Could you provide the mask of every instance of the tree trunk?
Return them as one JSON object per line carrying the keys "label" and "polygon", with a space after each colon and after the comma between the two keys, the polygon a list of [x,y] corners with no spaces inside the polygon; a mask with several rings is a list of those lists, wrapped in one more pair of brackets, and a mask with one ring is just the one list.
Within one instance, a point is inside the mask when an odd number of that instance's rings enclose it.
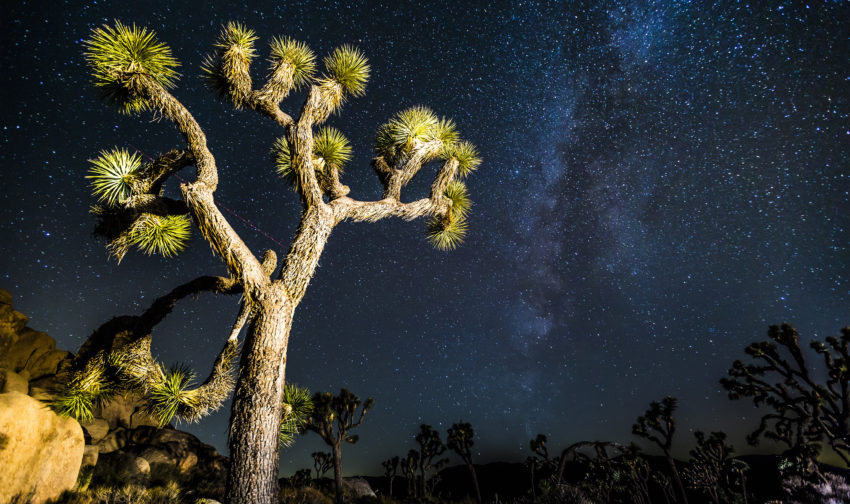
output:
{"label": "tree trunk", "polygon": [[467,465],[471,473],[475,494],[477,504],[482,504],[482,499],[476,472],[473,464],[470,461]]}
{"label": "tree trunk", "polygon": [[341,440],[334,444],[332,451],[333,453],[334,472],[335,480],[335,504],[343,504],[343,485],[341,459]]}
{"label": "tree trunk", "polygon": [[294,307],[280,286],[273,284],[254,301],[256,316],[249,328],[240,364],[239,375],[232,405],[229,436],[230,468],[227,479],[225,500],[230,504],[272,504],[277,502],[278,488],[277,478],[279,453],[278,440],[281,417],[281,402],[284,386],[284,376],[288,339]]}
{"label": "tree trunk", "polygon": [[673,484],[677,495],[676,499],[679,504],[688,504],[687,495],[676,466],[675,461],[671,454],[667,454],[667,461],[670,466],[673,480]]}

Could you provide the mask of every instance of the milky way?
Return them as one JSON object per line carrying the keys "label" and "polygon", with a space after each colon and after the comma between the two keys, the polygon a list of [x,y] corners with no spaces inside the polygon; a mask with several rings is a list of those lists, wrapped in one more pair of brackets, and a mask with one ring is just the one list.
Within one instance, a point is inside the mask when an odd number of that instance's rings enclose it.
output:
{"label": "milky way", "polygon": [[[349,135],[356,153],[342,180],[360,200],[380,197],[380,186],[369,167],[375,128],[401,108],[422,103],[455,120],[463,137],[478,145],[485,162],[468,182],[474,203],[467,242],[451,254],[429,249],[421,223],[342,224],[333,234],[292,328],[287,378],[315,390],[348,389],[377,401],[360,430],[360,443],[345,449],[347,471],[378,473],[381,460],[410,449],[420,422],[444,429],[460,419],[474,424],[478,460],[525,458],[531,436],[547,432],[554,448],[579,439],[631,440],[630,425],[651,401],[670,394],[680,398],[681,449],[688,447],[687,430],[728,430],[742,452],[740,434],[755,427],[757,415],[748,405],[729,402],[717,383],[747,343],[763,337],[769,323],[792,322],[805,338],[830,336],[850,322],[850,155],[850,4],[844,2],[776,3],[768,10],[734,2],[512,2],[485,7],[471,4],[320,3],[312,2],[256,2],[249,7],[210,2],[161,7],[159,2],[67,2],[60,8],[18,3],[2,20],[0,151],[3,221],[2,281],[34,328],[50,332],[60,348],[73,349],[112,315],[138,313],[175,285],[202,274],[222,274],[223,267],[197,235],[190,249],[171,261],[133,253],[117,266],[93,237],[86,169],[99,150],[120,145],[153,155],[181,145],[178,133],[167,122],[119,115],[98,99],[86,73],[81,44],[93,27],[119,19],[153,28],[183,64],[176,93],[203,126],[222,173],[216,199],[284,244],[296,226],[300,202],[275,176],[267,151],[280,132],[254,114],[234,111],[204,90],[198,71],[223,22],[238,19],[265,38],[284,34],[306,42],[321,56],[343,42],[359,46],[370,59],[373,74],[365,97],[349,101],[329,122]],[[237,312],[237,300],[203,297],[185,301],[154,334],[154,348],[164,362],[185,361],[205,373]],[[228,408],[188,429],[225,451]],[[313,464],[308,454],[323,447],[309,435],[281,455],[284,473]],[[280,246],[232,216],[236,229],[256,253]],[[407,200],[427,192],[431,170],[407,190]],[[296,114],[303,93],[283,103]]]}

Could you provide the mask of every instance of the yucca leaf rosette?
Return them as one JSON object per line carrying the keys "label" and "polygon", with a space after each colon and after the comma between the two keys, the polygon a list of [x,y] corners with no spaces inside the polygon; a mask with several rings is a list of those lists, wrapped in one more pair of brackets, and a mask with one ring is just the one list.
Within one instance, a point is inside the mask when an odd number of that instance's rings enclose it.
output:
{"label": "yucca leaf rosette", "polygon": [[453,120],[446,118],[439,118],[430,108],[422,106],[414,106],[401,111],[378,129],[376,140],[376,152],[392,164],[406,157],[415,149],[426,149],[425,153],[429,159],[457,142],[459,135]]}
{"label": "yucca leaf rosette", "polygon": [[191,233],[191,221],[188,215],[159,215],[144,213],[134,223],[128,235],[129,244],[137,246],[141,251],[148,255],[158,254],[167,257],[174,256],[185,248]]}
{"label": "yucca leaf rosette", "polygon": [[150,384],[147,399],[147,413],[157,420],[160,428],[170,423],[175,417],[181,420],[181,413],[185,410],[190,410],[196,407],[197,403],[196,391],[191,388],[195,373],[185,366],[177,365],[167,371],[161,370],[161,378]]}
{"label": "yucca leaf rosette", "polygon": [[357,97],[362,96],[365,92],[366,84],[370,75],[370,67],[364,54],[357,48],[348,45],[344,45],[337,48],[329,55],[324,58],[325,72],[319,80],[319,87],[320,101],[314,112],[313,119],[315,123],[323,122],[342,105],[348,96]]}
{"label": "yucca leaf rosette", "polygon": [[237,22],[228,22],[222,29],[215,44],[216,52],[206,56],[202,64],[202,71],[208,87],[215,92],[222,98],[230,96],[237,106],[241,106],[246,93],[251,92],[251,81],[249,72],[251,61],[257,56],[253,44],[258,38],[254,31]]}
{"label": "yucca leaf rosette", "polygon": [[427,237],[432,246],[440,250],[452,250],[458,247],[464,240],[467,232],[467,216],[472,204],[465,183],[453,179],[447,186],[444,192],[445,197],[452,201],[451,211],[445,217],[436,217],[430,220],[427,226]]}
{"label": "yucca leaf rosette", "polygon": [[477,169],[482,162],[476,147],[471,143],[467,141],[461,141],[446,146],[439,155],[445,160],[454,159],[458,161],[458,174],[464,178]]}
{"label": "yucca leaf rosette", "polygon": [[131,183],[136,176],[141,165],[141,158],[137,154],[129,152],[125,149],[114,149],[107,151],[101,151],[99,157],[90,161],[91,165],[86,178],[90,179],[93,193],[99,200],[108,206],[119,204],[132,193]]}
{"label": "yucca leaf rosette", "polygon": [[312,395],[308,389],[291,384],[286,384],[282,404],[282,415],[279,434],[279,443],[281,447],[289,447],[294,441],[295,436],[303,432],[308,419],[313,411],[313,404]]}
{"label": "yucca leaf rosette", "polygon": [[297,89],[312,81],[314,75],[316,70],[316,58],[315,54],[305,43],[294,40],[288,37],[274,37],[270,44],[271,49],[269,62],[272,64],[273,71],[279,65],[284,64],[290,66],[292,72],[291,77],[293,86]]}
{"label": "yucca leaf rosette", "polygon": [[144,98],[137,93],[131,82],[133,75],[144,75],[153,79],[166,90],[172,88],[179,76],[175,69],[179,64],[173,56],[169,47],[156,39],[154,32],[142,27],[124,25],[116,20],[114,26],[105,25],[92,31],[91,38],[82,42],[86,48],[84,55],[91,70],[95,85],[101,89],[105,98],[117,106],[120,112],[128,114],[146,110],[148,105]]}
{"label": "yucca leaf rosette", "polygon": [[323,127],[315,134],[313,149],[314,155],[323,160],[324,166],[341,171],[344,164],[350,160],[352,155],[352,149],[348,140],[340,131],[332,127]]}
{"label": "yucca leaf rosette", "polygon": [[[344,165],[352,158],[352,148],[347,138],[338,130],[332,127],[322,127],[315,133],[313,147],[314,163],[316,170],[321,172],[327,167],[341,172]],[[271,150],[272,158],[277,172],[289,185],[296,186],[297,178],[292,168],[289,142],[286,137],[280,137],[274,143]]]}

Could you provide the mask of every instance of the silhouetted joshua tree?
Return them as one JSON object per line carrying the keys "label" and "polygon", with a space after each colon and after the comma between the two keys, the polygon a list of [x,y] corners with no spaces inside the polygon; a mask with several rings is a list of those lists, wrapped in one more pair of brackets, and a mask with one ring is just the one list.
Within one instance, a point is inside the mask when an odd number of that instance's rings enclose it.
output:
{"label": "silhouetted joshua tree", "polygon": [[470,471],[477,504],[482,504],[481,494],[476,472],[472,460],[471,448],[474,444],[474,431],[470,423],[455,423],[448,429],[447,436],[447,446],[459,456],[467,466]]}
{"label": "silhouetted joshua tree", "polygon": [[773,411],[763,416],[757,429],[748,436],[748,442],[755,445],[761,436],[785,444],[788,448],[786,454],[812,468],[820,447],[817,443],[825,439],[844,462],[850,468],[850,372],[850,355],[847,350],[850,343],[850,327],[842,328],[840,337],[826,337],[826,343],[817,340],[810,343],[811,348],[823,357],[827,380],[824,384],[811,374],[804,357],[797,331],[790,325],[770,326],[768,330],[769,340],[753,343],[746,347],[745,352],[757,362],[751,364],[735,361],[729,371],[730,378],[720,379],[732,400],[750,397],[756,405],[768,405]]}
{"label": "silhouetted joshua tree", "polygon": [[726,434],[722,432],[711,432],[707,438],[702,431],[695,431],[696,445],[690,452],[691,459],[689,467],[683,471],[683,476],[689,487],[703,492],[716,504],[723,502],[733,502],[733,486],[737,484],[738,471],[734,465],[734,448],[726,443]]}
{"label": "silhouetted joshua tree", "polygon": [[[93,210],[100,221],[96,231],[107,239],[107,249],[118,261],[134,246],[147,254],[175,255],[187,245],[192,223],[227,267],[225,275],[202,277],[180,287],[173,300],[201,292],[242,295],[242,306],[212,373],[208,388],[189,394],[186,373],[170,373],[149,363],[159,391],[190,419],[221,404],[231,391],[226,377],[237,354],[237,337],[243,325],[248,326],[232,407],[229,441],[230,465],[225,499],[231,504],[269,504],[277,498],[278,442],[288,340],[295,310],[303,298],[332,230],[343,221],[372,222],[387,218],[429,218],[428,239],[439,249],[451,249],[464,239],[470,202],[463,179],[480,164],[474,146],[461,140],[452,121],[440,118],[423,106],[406,109],[378,128],[372,167],[384,190],[380,201],[358,201],[348,196],[350,189],[339,181],[343,164],[351,159],[351,145],[337,129],[326,127],[313,131],[351,98],[363,95],[371,70],[362,52],[350,46],[339,47],[324,59],[324,72],[316,78],[315,54],[304,44],[285,37],[271,39],[268,77],[258,90],[252,82],[251,65],[256,57],[254,32],[238,23],[227,23],[202,67],[210,88],[239,109],[249,109],[274,122],[284,133],[274,145],[273,156],[277,171],[296,191],[302,205],[301,221],[279,270],[276,254],[269,251],[260,260],[230,225],[214,199],[220,171],[200,124],[170,91],[178,80],[177,63],[169,47],[157,40],[153,31],[118,23],[95,29],[83,45],[95,83],[107,100],[125,114],[148,112],[175,125],[186,144],[143,165],[139,156],[122,149],[105,150],[94,162],[88,176],[99,203]],[[426,164],[443,159],[426,198],[402,203],[401,191]],[[182,167],[195,166],[195,176],[180,185],[180,200],[163,196],[163,187]],[[281,100],[296,88],[307,87],[307,95],[297,117],[280,110]],[[80,367],[86,376],[76,382],[89,401],[100,401],[106,387],[89,386],[96,372]],[[130,329],[130,344],[150,337],[150,325]],[[142,341],[137,351],[147,357],[149,344]]]}
{"label": "silhouetted joshua tree", "polygon": [[388,496],[392,498],[393,490],[393,479],[397,476],[400,461],[398,456],[395,456],[381,463],[384,469],[384,475],[388,481]]}
{"label": "silhouetted joshua tree", "polygon": [[417,489],[416,479],[416,472],[419,466],[419,461],[420,455],[418,451],[412,448],[402,460],[402,471],[407,481],[407,486],[408,494],[417,497],[419,493]]}
{"label": "silhouetted joshua tree", "polygon": [[650,407],[643,415],[638,417],[637,422],[632,428],[633,434],[653,442],[662,449],[670,468],[674,487],[677,495],[677,502],[688,504],[687,496],[672,454],[672,444],[676,428],[676,424],[673,415],[677,405],[677,400],[673,397],[667,396],[660,402],[654,401],[650,403]]}
{"label": "silhouetted joshua tree", "polygon": [[427,474],[432,469],[437,470],[449,461],[446,458],[434,460],[445,452],[447,448],[440,439],[440,434],[429,425],[425,424],[420,424],[420,432],[414,437],[420,446],[419,453],[419,461],[420,482],[423,496],[426,497],[430,494],[427,485]]}
{"label": "silhouetted joshua tree", "polygon": [[374,399],[370,397],[364,403],[354,394],[343,387],[338,395],[334,396],[330,393],[316,393],[313,398],[313,413],[308,420],[306,429],[317,433],[332,449],[335,484],[335,503],[341,504],[343,499],[341,446],[343,442],[354,444],[360,438],[356,435],[351,435],[350,431],[361,424],[367,411],[374,405]]}
{"label": "silhouetted joshua tree", "polygon": [[311,455],[314,460],[314,468],[316,471],[316,480],[321,479],[333,466],[333,458],[331,453],[323,452],[313,452]]}

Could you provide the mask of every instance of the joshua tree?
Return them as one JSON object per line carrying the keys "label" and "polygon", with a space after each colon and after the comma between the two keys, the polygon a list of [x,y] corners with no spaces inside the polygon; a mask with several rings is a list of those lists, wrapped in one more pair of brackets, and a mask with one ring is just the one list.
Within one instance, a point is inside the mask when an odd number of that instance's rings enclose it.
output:
{"label": "joshua tree", "polygon": [[313,413],[307,421],[306,429],[317,433],[331,447],[333,462],[335,482],[335,499],[338,504],[342,502],[343,495],[342,478],[342,464],[341,447],[343,442],[354,444],[360,438],[356,435],[351,435],[350,431],[361,424],[367,411],[374,405],[374,399],[370,397],[364,403],[354,394],[343,387],[338,395],[334,396],[330,393],[316,393],[313,398]]}
{"label": "joshua tree", "polygon": [[321,479],[324,475],[333,465],[333,461],[331,453],[323,452],[315,452],[311,454],[311,455],[314,460],[314,468],[316,471],[316,480]]}
{"label": "joshua tree", "polygon": [[757,406],[765,404],[774,410],[762,417],[759,427],[747,437],[750,444],[756,444],[761,436],[783,443],[788,447],[788,454],[814,467],[813,462],[819,451],[817,443],[825,439],[850,468],[850,354],[847,349],[850,344],[850,327],[842,328],[840,337],[827,337],[826,342],[812,341],[811,348],[823,357],[826,374],[825,384],[812,376],[804,357],[797,332],[791,325],[769,326],[768,341],[752,343],[744,351],[757,362],[750,364],[735,361],[729,371],[730,378],[720,380],[733,400],[750,397]]}
{"label": "joshua tree", "polygon": [[396,476],[398,472],[399,464],[400,460],[398,456],[395,456],[381,463],[385,470],[384,474],[388,481],[389,486],[387,495],[391,498],[393,494],[393,481]]}
{"label": "joshua tree", "polygon": [[[149,112],[174,124],[186,143],[144,165],[138,156],[120,149],[103,151],[88,174],[100,203],[94,210],[100,221],[96,231],[107,238],[107,250],[119,261],[133,246],[148,254],[174,255],[186,246],[192,223],[227,267],[224,276],[205,277],[184,285],[176,298],[203,291],[242,295],[242,307],[217,363],[213,381],[227,374],[237,349],[236,338],[243,325],[248,325],[232,407],[229,449],[231,462],[225,499],[232,504],[268,504],[276,498],[278,459],[277,439],[280,426],[288,339],[296,307],[301,302],[332,230],[343,221],[372,222],[386,218],[430,218],[427,237],[438,249],[454,248],[465,236],[469,197],[462,179],[480,164],[474,146],[461,141],[453,123],[420,106],[404,110],[377,129],[376,156],[371,165],[384,189],[381,201],[358,201],[348,196],[349,188],[340,182],[341,167],[351,156],[350,144],[339,131],[328,127],[314,130],[351,98],[363,96],[370,69],[364,54],[350,46],[340,46],[324,59],[324,72],[317,78],[315,55],[305,44],[283,37],[271,39],[268,77],[259,89],[252,84],[251,65],[256,57],[254,32],[234,22],[225,25],[202,69],[211,88],[238,109],[250,109],[277,124],[284,134],[274,143],[273,156],[278,173],[295,189],[303,206],[301,220],[280,268],[274,252],[260,259],[246,245],[221,212],[213,197],[219,181],[218,166],[200,124],[171,92],[177,80],[177,62],[168,46],[158,41],[152,31],[119,23],[95,29],[84,45],[94,81],[108,101],[125,114]],[[442,159],[428,197],[402,203],[401,191],[427,163]],[[228,396],[229,386],[214,393],[180,394],[178,410],[196,399],[205,406],[185,408],[200,412]],[[194,165],[196,176],[180,185],[181,199],[163,197],[163,185],[182,168]],[[307,87],[306,98],[297,117],[280,109],[280,101],[294,89]],[[85,379],[75,385],[96,400],[98,390],[89,391]],[[179,376],[168,381],[185,390],[187,381]],[[147,336],[144,330],[132,334],[140,340]]]}
{"label": "joshua tree", "polygon": [[690,451],[691,457],[690,466],[683,471],[683,475],[690,487],[705,492],[715,504],[722,502],[732,502],[732,485],[736,476],[733,464],[734,460],[732,456],[734,450],[731,445],[726,444],[726,434],[722,432],[711,432],[707,438],[701,430],[694,433],[696,440],[696,447]]}
{"label": "joshua tree", "polygon": [[407,481],[408,495],[418,496],[416,480],[416,471],[419,466],[419,452],[412,448],[402,460],[402,471]]}
{"label": "joshua tree", "polygon": [[459,456],[467,466],[471,474],[476,500],[479,504],[482,502],[480,490],[476,472],[472,460],[471,448],[474,444],[474,431],[470,423],[456,423],[448,430],[447,437],[447,446]]}
{"label": "joshua tree", "polygon": [[673,397],[667,396],[660,402],[652,401],[649,408],[643,416],[639,416],[632,428],[633,434],[651,441],[661,448],[670,467],[674,487],[677,494],[677,499],[680,503],[687,504],[687,496],[678,471],[675,462],[672,452],[672,443],[676,428],[676,424],[673,415],[678,401]]}
{"label": "joshua tree", "polygon": [[446,452],[446,446],[441,441],[439,432],[435,430],[429,425],[425,424],[420,424],[420,432],[414,437],[420,446],[418,464],[419,462],[420,480],[423,496],[428,497],[427,478],[427,473],[432,469],[438,469],[449,461],[447,458],[433,460]]}

